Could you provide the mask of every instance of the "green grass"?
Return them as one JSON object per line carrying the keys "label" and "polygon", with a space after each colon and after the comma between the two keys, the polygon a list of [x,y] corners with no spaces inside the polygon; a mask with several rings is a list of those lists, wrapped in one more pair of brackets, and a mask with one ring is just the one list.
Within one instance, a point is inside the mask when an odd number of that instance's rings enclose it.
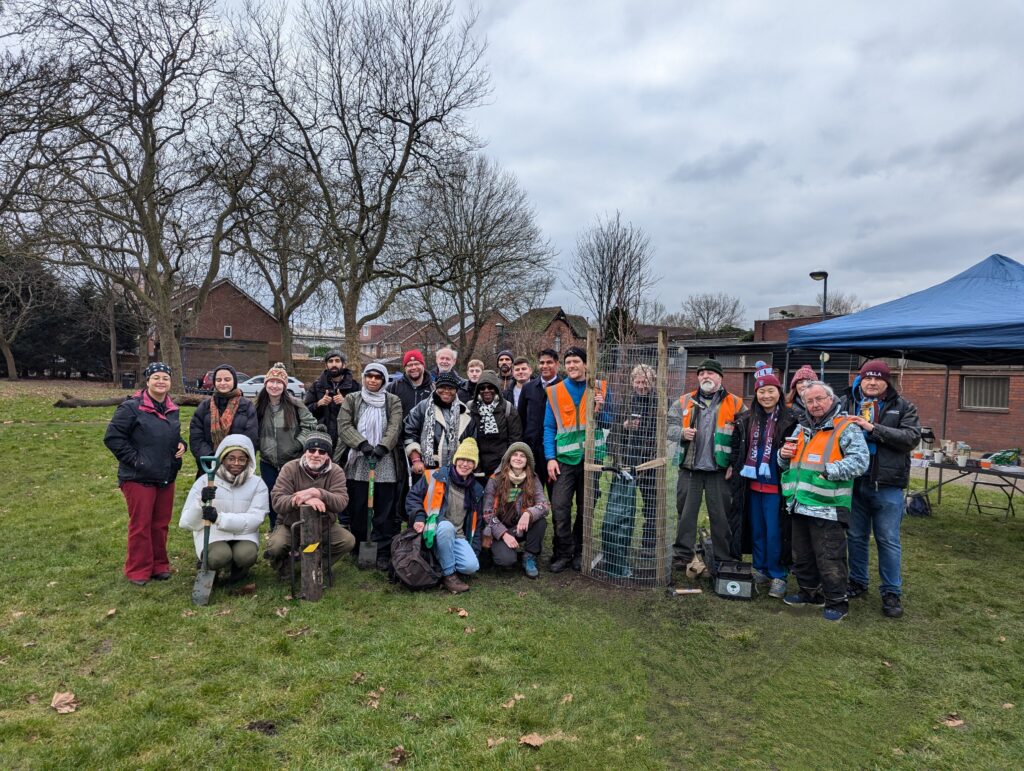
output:
{"label": "green grass", "polygon": [[[394,747],[402,745],[413,768],[674,768],[694,766],[741,768],[1018,768],[1024,765],[1024,617],[1019,608],[1024,521],[962,514],[967,490],[948,487],[936,517],[904,521],[906,618],[884,620],[876,593],[853,603],[850,618],[835,626],[764,597],[749,603],[722,601],[708,594],[670,599],[661,592],[621,592],[574,576],[480,576],[466,596],[405,592],[345,561],[321,603],[292,603],[264,565],[256,571],[257,594],[233,597],[216,588],[210,607],[193,609],[189,597],[195,563],[191,535],[172,526],[169,548],[178,572],[171,581],[136,589],[122,578],[126,516],[112,458],[100,444],[111,409],[53,411],[44,397],[0,390],[0,525],[4,595],[0,603],[0,767],[178,768],[386,767]],[[74,714],[58,715],[47,706],[55,691],[74,691],[81,704]],[[519,736],[562,734],[535,750],[518,744]],[[247,728],[253,721],[271,721],[277,732],[270,736]],[[177,491],[180,505],[192,475],[188,462]],[[940,724],[952,712],[966,721],[960,729]],[[371,691],[381,688],[378,709],[368,706]],[[468,619],[446,612],[451,605],[468,609]],[[509,710],[500,705],[522,694]],[[491,750],[487,739],[506,739]]]}

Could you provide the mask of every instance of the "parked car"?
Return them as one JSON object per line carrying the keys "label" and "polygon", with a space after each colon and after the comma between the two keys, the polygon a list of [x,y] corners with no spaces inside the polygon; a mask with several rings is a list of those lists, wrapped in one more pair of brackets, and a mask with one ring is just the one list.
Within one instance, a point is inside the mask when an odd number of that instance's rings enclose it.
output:
{"label": "parked car", "polygon": [[[214,384],[213,383],[214,370],[210,370],[205,373],[199,387],[200,391],[212,393]],[[249,379],[249,376],[245,373],[241,372],[237,372],[237,380],[239,384]]]}
{"label": "parked car", "polygon": [[[250,378],[238,384],[242,394],[248,398],[255,398],[264,387],[265,375],[258,375]],[[289,376],[287,390],[289,394],[301,400],[305,395],[305,388],[303,383],[296,378]]]}

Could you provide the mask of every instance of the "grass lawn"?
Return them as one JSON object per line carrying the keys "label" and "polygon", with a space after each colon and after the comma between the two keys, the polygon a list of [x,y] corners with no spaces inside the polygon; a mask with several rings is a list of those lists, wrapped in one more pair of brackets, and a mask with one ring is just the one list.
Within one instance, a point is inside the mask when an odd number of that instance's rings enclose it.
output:
{"label": "grass lawn", "polygon": [[[52,410],[53,394],[35,385],[0,385],[0,519],[4,534],[0,554],[5,590],[0,605],[0,767],[178,768],[386,767],[399,761],[411,768],[872,768],[1024,768],[1024,614],[1020,609],[1024,520],[963,514],[967,489],[948,487],[934,518],[904,521],[905,618],[883,619],[877,594],[853,602],[849,619],[835,626],[763,596],[750,603],[610,589],[574,575],[480,576],[468,594],[408,593],[344,560],[336,571],[337,584],[319,604],[292,602],[262,562],[255,572],[256,593],[233,597],[216,588],[210,606],[194,609],[189,598],[194,572],[193,538],[173,521],[169,546],[177,572],[171,581],[137,589],[122,578],[127,511],[116,485],[116,463],[100,442],[112,409]],[[57,714],[48,704],[57,691],[73,691],[80,704],[73,714]],[[193,473],[190,458],[177,486],[180,506]],[[536,749],[518,742],[531,732],[546,740]]]}

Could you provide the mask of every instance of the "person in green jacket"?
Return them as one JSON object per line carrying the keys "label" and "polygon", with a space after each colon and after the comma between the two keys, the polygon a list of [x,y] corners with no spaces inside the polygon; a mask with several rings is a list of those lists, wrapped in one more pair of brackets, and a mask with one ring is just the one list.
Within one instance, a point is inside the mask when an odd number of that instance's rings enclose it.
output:
{"label": "person in green jacket", "polygon": [[[273,489],[281,468],[288,462],[302,456],[304,441],[316,427],[316,421],[305,404],[287,394],[288,375],[283,363],[278,362],[273,365],[265,376],[264,387],[257,397],[255,406],[258,424],[260,463],[260,475],[268,489]],[[269,513],[270,530],[274,528],[277,516],[272,504]]]}

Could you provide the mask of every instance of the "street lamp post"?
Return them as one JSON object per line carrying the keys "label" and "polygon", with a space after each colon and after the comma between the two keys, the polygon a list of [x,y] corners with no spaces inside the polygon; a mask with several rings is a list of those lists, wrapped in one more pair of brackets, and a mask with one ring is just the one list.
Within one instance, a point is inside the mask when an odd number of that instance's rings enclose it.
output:
{"label": "street lamp post", "polygon": [[[818,270],[812,271],[809,275],[814,281],[823,281],[823,294],[822,298],[821,311],[823,319],[827,312],[827,289],[828,271]],[[826,355],[822,354],[820,361],[820,378],[824,382],[824,371]]]}

